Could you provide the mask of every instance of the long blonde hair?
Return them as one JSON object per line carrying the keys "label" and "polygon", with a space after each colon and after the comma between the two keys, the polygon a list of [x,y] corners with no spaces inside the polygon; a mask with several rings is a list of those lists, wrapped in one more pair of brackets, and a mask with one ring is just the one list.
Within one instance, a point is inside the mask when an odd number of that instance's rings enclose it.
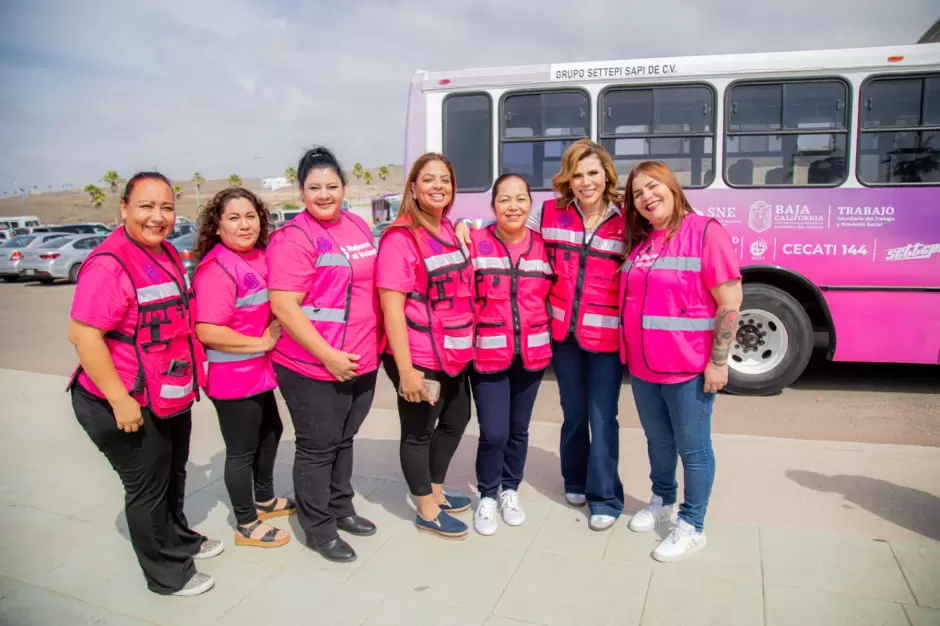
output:
{"label": "long blonde hair", "polygon": [[422,155],[415,161],[410,170],[406,180],[398,215],[408,221],[413,229],[428,225],[428,221],[425,216],[428,212],[421,208],[414,196],[413,186],[416,182],[421,170],[428,164],[435,161],[441,162],[448,170],[450,176],[452,189],[451,200],[441,215],[445,217],[452,207],[456,196],[456,184],[455,173],[452,163],[443,154],[430,152]]}
{"label": "long blonde hair", "polygon": [[579,163],[584,159],[591,156],[597,156],[601,163],[607,178],[604,194],[605,203],[620,206],[625,198],[617,188],[618,179],[611,156],[605,148],[589,139],[585,138],[577,141],[570,145],[563,154],[560,171],[552,177],[553,186],[558,196],[558,206],[566,206],[574,200],[574,195],[570,183],[576,172]]}
{"label": "long blonde hair", "polygon": [[642,216],[636,206],[632,188],[633,182],[637,175],[644,174],[658,181],[666,186],[674,196],[674,210],[667,223],[667,238],[673,236],[678,230],[679,226],[686,215],[694,212],[679,182],[669,167],[660,161],[642,161],[634,166],[627,178],[625,189],[626,194],[624,205],[626,254],[628,258],[636,247],[643,243],[651,232],[652,226],[648,220]]}

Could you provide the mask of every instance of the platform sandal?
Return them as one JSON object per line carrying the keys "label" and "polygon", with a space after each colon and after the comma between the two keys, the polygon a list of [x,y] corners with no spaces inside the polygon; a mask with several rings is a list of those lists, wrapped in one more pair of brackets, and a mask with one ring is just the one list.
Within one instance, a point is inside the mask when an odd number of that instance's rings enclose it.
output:
{"label": "platform sandal", "polygon": [[[275,498],[273,502],[267,505],[263,505],[256,503],[256,508],[259,520],[266,520],[277,517],[284,516],[288,516],[296,513],[296,503],[290,498]],[[283,506],[278,506],[283,502]]]}
{"label": "platform sandal", "polygon": [[[265,534],[259,538],[253,538],[252,535],[259,527],[263,523],[260,519],[246,527],[238,525],[235,531],[235,544],[242,546],[251,546],[267,548],[273,548],[282,546],[286,544],[290,541],[290,534],[284,530],[272,527]],[[280,538],[279,533],[284,533]]]}

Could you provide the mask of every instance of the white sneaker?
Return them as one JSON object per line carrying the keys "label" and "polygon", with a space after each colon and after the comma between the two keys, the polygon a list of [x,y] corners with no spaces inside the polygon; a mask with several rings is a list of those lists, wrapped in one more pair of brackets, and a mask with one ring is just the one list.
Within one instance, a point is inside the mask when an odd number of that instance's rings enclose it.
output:
{"label": "white sneaker", "polygon": [[190,579],[183,588],[171,595],[177,596],[192,597],[209,591],[214,585],[214,580],[210,575],[200,572],[196,572]]}
{"label": "white sneaker", "polygon": [[499,508],[503,520],[507,525],[514,526],[518,526],[524,523],[526,518],[525,513],[520,503],[518,494],[516,490],[508,489],[502,491],[499,495]]}
{"label": "white sneaker", "polygon": [[570,505],[578,507],[582,506],[586,504],[586,494],[570,493],[566,493],[565,496],[566,500]]}
{"label": "white sneaker", "polygon": [[676,507],[673,505],[664,506],[662,498],[654,495],[649,503],[640,511],[635,514],[631,519],[628,526],[633,532],[647,532],[655,529],[658,524],[670,519],[673,523],[677,523],[676,514]]}
{"label": "white sneaker", "polygon": [[596,514],[591,516],[589,524],[591,529],[597,531],[603,531],[608,529],[615,523],[617,518],[609,515]]}
{"label": "white sneaker", "polygon": [[697,552],[706,546],[707,539],[704,533],[697,532],[693,526],[684,520],[680,519],[669,535],[659,544],[653,552],[653,558],[662,562],[674,562],[679,561]]}
{"label": "white sneaker", "polygon": [[498,528],[498,520],[497,516],[498,510],[497,500],[487,497],[482,498],[474,515],[474,528],[477,533],[481,535],[488,536],[494,534]]}

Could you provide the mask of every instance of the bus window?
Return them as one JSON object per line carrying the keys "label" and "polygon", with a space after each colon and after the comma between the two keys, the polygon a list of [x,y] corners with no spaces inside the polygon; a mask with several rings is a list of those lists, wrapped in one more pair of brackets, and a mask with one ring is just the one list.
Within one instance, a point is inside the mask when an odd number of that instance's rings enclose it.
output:
{"label": "bus window", "polygon": [[451,162],[455,171],[457,185],[457,191],[484,191],[489,189],[492,179],[492,103],[490,95],[483,93],[449,95],[443,102],[443,153]]}
{"label": "bus window", "polygon": [[880,77],[869,81],[863,85],[861,92],[858,176],[861,183],[869,185],[920,184],[940,184],[940,75],[907,77]]}
{"label": "bus window", "polygon": [[500,173],[517,173],[527,180],[533,190],[552,190],[552,176],[560,170],[561,158],[565,149],[577,139],[589,136],[590,119],[588,94],[580,90],[557,90],[538,93],[528,92],[505,95],[501,104],[500,153]]}
{"label": "bus window", "polygon": [[645,160],[659,160],[665,162],[674,172],[683,186],[689,188],[708,186],[714,178],[715,100],[714,91],[707,85],[684,85],[655,88],[610,88],[602,93],[599,107],[600,143],[611,153],[620,176],[619,185],[624,185],[627,174],[636,163]]}
{"label": "bus window", "polygon": [[842,80],[793,80],[782,82],[738,82],[730,88],[726,102],[725,164],[725,180],[731,186],[837,186],[843,183],[847,175],[847,133],[848,87]]}

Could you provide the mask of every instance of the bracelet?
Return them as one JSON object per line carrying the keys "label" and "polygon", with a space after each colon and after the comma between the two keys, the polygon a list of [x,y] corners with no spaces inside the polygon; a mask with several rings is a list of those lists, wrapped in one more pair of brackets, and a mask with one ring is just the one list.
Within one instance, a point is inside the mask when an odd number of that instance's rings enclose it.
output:
{"label": "bracelet", "polygon": [[727,366],[727,360],[722,363],[720,363],[716,361],[712,358],[710,356],[709,361],[710,363],[718,367],[722,367]]}

